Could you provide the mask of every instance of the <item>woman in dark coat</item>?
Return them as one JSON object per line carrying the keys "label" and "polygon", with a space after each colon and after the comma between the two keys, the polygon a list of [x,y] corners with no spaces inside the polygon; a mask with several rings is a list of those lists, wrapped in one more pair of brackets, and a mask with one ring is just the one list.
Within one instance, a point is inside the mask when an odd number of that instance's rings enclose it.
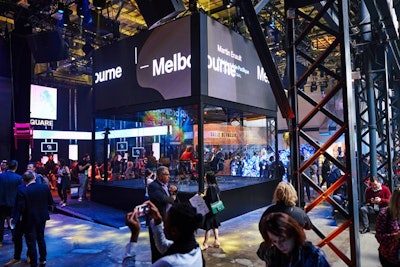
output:
{"label": "woman in dark coat", "polygon": [[218,227],[221,225],[217,215],[211,212],[211,204],[219,200],[219,196],[220,190],[217,183],[216,179],[216,175],[211,171],[206,173],[205,179],[207,183],[207,187],[206,192],[204,199],[210,211],[205,217],[202,229],[206,230],[203,245],[203,249],[207,249],[208,245],[207,243],[210,236],[210,231],[212,228],[214,235],[214,240],[213,247],[219,248],[220,244],[219,240]]}
{"label": "woman in dark coat", "polygon": [[59,163],[59,167],[57,173],[57,188],[59,196],[61,200],[59,204],[60,204],[61,207],[65,207],[67,204],[67,191],[70,187],[70,183],[71,176],[69,167],[66,165],[66,161],[60,158]]}

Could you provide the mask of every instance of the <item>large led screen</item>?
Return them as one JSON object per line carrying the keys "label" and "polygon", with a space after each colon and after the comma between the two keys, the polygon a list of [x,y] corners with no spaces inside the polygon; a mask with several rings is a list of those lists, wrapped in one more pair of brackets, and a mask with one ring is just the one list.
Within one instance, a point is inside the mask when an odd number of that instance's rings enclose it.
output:
{"label": "large led screen", "polygon": [[264,108],[271,110],[276,110],[276,103],[266,74],[262,66],[253,43],[237,33],[230,30],[225,26],[210,18],[207,21],[208,67],[208,95],[214,97],[248,105]]}
{"label": "large led screen", "polygon": [[30,117],[39,119],[56,120],[57,118],[57,89],[49,87],[41,86],[31,84],[30,111]]}
{"label": "large led screen", "polygon": [[94,70],[93,85],[96,95],[96,109],[104,109],[176,98],[190,96],[191,92],[190,51],[190,17],[188,16],[156,28],[151,31],[144,31],[132,37],[124,39],[111,45],[100,48],[94,54]]}

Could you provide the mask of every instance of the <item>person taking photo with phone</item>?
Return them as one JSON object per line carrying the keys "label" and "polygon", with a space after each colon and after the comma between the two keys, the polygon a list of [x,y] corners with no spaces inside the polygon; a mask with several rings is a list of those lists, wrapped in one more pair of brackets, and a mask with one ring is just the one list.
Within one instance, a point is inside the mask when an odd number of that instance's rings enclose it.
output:
{"label": "person taking photo with phone", "polygon": [[[197,213],[195,209],[188,203],[173,203],[171,207],[167,212],[164,221],[159,211],[155,205],[149,201],[143,203],[148,205],[145,213],[150,219],[150,228],[152,228],[154,241],[158,250],[162,255],[159,259],[152,264],[153,267],[170,266],[178,267],[182,266],[201,267],[205,266],[204,261],[200,247],[195,238],[195,233],[202,221],[202,215]],[[126,214],[125,221],[131,232],[130,242],[127,244],[125,256],[122,265],[124,267],[131,267],[135,266],[136,248],[140,230],[140,222],[138,216],[138,210],[135,209],[134,211]]]}

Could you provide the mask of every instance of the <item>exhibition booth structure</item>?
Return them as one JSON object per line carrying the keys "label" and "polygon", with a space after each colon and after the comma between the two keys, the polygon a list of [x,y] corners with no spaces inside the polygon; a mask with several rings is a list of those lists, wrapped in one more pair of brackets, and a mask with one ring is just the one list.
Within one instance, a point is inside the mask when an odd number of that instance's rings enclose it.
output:
{"label": "exhibition booth structure", "polygon": [[[197,192],[203,192],[205,184],[201,174],[209,170],[217,171],[222,189],[222,197],[228,201],[224,220],[269,204],[276,181],[263,176],[263,164],[269,164],[270,157],[276,155],[277,147],[276,141],[277,129],[276,122],[277,106],[268,79],[252,42],[202,13],[183,17],[96,50],[94,54],[94,79],[93,89],[95,101],[95,159],[99,164],[110,158],[140,166],[143,161],[147,163],[151,155],[155,156],[158,165],[168,166],[172,175],[171,179],[178,184],[181,199],[189,198]],[[130,210],[136,204],[144,200],[144,183],[136,181],[143,178],[140,171],[132,180],[104,179],[92,184],[91,200]],[[186,169],[182,170],[183,162],[179,159],[187,147],[192,147],[195,158]],[[188,171],[192,175],[187,184],[183,182]]]}

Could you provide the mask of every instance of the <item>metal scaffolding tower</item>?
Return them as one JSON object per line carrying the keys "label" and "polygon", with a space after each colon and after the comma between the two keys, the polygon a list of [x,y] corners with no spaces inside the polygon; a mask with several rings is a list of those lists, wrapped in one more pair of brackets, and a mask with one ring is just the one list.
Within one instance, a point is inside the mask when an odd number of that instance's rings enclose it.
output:
{"label": "metal scaffolding tower", "polygon": [[[322,247],[326,246],[336,253],[343,262],[349,266],[359,266],[359,240],[357,234],[359,230],[358,213],[358,186],[356,173],[356,152],[355,105],[351,71],[349,24],[349,12],[348,1],[326,1],[323,6],[312,1],[294,1],[286,0],[288,52],[287,62],[288,66],[289,86],[288,90],[291,106],[295,114],[295,118],[291,120],[289,128],[291,136],[292,166],[295,180],[297,176],[298,191],[301,197],[301,204],[305,205],[304,187],[310,186],[312,190],[319,195],[305,207],[306,212],[311,212],[319,205],[331,205],[344,219],[338,222],[338,227],[328,234],[315,226],[314,230],[321,239],[318,245]],[[309,168],[315,164],[321,165],[321,158],[328,159],[334,167],[340,170],[341,176],[335,181],[327,181],[327,189],[320,179],[315,180],[308,172]],[[300,86],[305,81],[322,73],[328,77],[329,84],[323,94],[316,94],[312,91],[308,92]],[[321,115],[328,123],[327,129],[314,136],[306,131],[310,122]],[[349,257],[336,247],[333,240],[340,235],[347,235],[350,242],[351,252]],[[303,159],[298,157],[301,155],[300,144],[306,144],[312,147],[314,152]],[[349,205],[345,206],[335,196],[340,190],[344,191]],[[304,73],[298,73],[296,69],[296,62],[300,62],[308,68]],[[303,116],[299,111],[298,106],[301,100],[302,108],[307,105],[307,113]],[[327,132],[328,136],[324,143],[319,140],[319,136]],[[329,64],[335,60],[334,68]],[[312,47],[304,46],[311,43]]]}

